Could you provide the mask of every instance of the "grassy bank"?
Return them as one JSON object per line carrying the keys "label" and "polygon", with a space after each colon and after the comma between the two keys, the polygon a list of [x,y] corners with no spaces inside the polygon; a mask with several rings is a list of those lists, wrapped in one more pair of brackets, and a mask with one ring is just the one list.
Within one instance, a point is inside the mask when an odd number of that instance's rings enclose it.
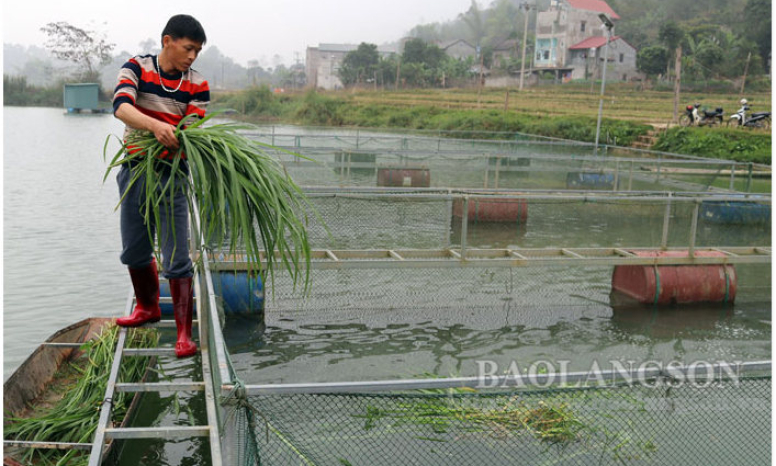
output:
{"label": "grassy bank", "polygon": [[[247,118],[263,122],[278,122],[314,126],[345,126],[379,128],[402,128],[414,130],[436,130],[450,132],[460,132],[467,137],[485,138],[492,137],[494,132],[515,132],[582,141],[595,142],[596,117],[574,115],[539,115],[512,110],[497,109],[486,105],[476,108],[417,103],[408,100],[398,106],[393,98],[381,101],[365,92],[356,96],[349,94],[326,94],[311,92],[303,94],[277,96],[264,89],[258,88],[231,95],[218,97],[215,102],[217,106],[235,109]],[[603,118],[600,140],[626,146],[649,130],[649,126],[638,122]]]}
{"label": "grassy bank", "polygon": [[[593,92],[590,85],[565,85],[533,88],[523,91],[490,88],[479,93],[476,89],[449,89],[347,92],[274,94],[267,88],[257,88],[217,97],[215,105],[233,108],[251,120],[317,126],[344,126],[461,132],[462,137],[489,137],[490,132],[517,132],[594,143],[599,101],[598,87]],[[673,113],[673,93],[643,90],[630,85],[614,85],[607,87],[600,141],[627,147],[651,129],[653,124],[669,124]],[[654,148],[665,151],[710,157],[770,164],[770,132],[693,127],[690,131],[672,129],[663,134]],[[711,107],[722,106],[732,113],[737,105],[738,96],[722,94],[702,99],[698,96],[688,96],[694,102],[704,102]],[[770,94],[758,94],[749,98],[758,110],[770,109]]]}
{"label": "grassy bank", "polygon": [[675,127],[668,130],[661,136],[653,147],[656,150],[714,158],[771,165],[771,136],[770,132],[738,128],[687,128]]}

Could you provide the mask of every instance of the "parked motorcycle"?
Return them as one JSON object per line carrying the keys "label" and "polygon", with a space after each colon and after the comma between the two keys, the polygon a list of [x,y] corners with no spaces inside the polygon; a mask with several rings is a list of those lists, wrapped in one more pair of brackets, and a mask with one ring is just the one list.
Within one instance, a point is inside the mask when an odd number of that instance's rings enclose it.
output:
{"label": "parked motorcycle", "polygon": [[687,127],[692,125],[697,126],[711,126],[723,123],[723,117],[724,113],[723,109],[718,107],[714,111],[700,110],[701,103],[697,103],[693,105],[688,105],[685,109],[685,113],[680,118],[679,123],[683,126]]}
{"label": "parked motorcycle", "polygon": [[770,129],[771,123],[771,112],[754,112],[747,116],[747,112],[750,108],[746,99],[742,99],[740,103],[742,106],[736,113],[731,116],[727,123],[728,126],[738,126],[753,127],[765,129]]}

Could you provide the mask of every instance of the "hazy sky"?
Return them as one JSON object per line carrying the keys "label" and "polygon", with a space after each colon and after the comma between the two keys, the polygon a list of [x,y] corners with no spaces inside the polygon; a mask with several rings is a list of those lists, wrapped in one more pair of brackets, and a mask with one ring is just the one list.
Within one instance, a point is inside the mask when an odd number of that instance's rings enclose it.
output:
{"label": "hazy sky", "polygon": [[[472,0],[244,0],[123,1],[106,0],[3,0],[3,43],[43,46],[47,38],[39,29],[49,22],[66,21],[75,26],[105,33],[108,41],[117,44],[117,52],[124,50],[139,54],[139,43],[150,38],[157,41],[168,18],[174,14],[185,13],[197,17],[205,28],[208,38],[207,46],[214,45],[225,55],[245,66],[249,60],[258,59],[263,66],[275,66],[273,56],[280,55],[284,64],[289,65],[297,58],[304,61],[306,47],[326,43],[373,43],[378,45],[398,39],[416,25],[434,22],[444,22],[454,19],[469,8]],[[479,6],[488,6],[480,1]]]}

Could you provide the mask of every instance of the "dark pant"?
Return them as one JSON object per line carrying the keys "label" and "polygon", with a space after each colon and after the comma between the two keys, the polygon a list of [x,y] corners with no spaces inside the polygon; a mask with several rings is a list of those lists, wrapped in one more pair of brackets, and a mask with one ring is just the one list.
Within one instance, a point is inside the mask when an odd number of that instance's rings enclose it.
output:
{"label": "dark pant", "polygon": [[[150,218],[150,228],[146,223],[141,210],[145,208],[145,175],[127,190],[131,177],[131,168],[125,163],[117,176],[120,196],[124,196],[120,209],[120,225],[123,249],[120,258],[122,263],[133,269],[146,267],[150,263],[153,256],[153,237],[158,236],[161,247],[163,274],[166,278],[183,278],[193,276],[193,266],[189,254],[189,241],[188,202],[185,193],[185,180],[176,182],[174,199],[171,206],[169,194],[165,195],[165,201],[161,202],[159,209],[159,221],[158,230],[154,220]],[[162,186],[166,185],[170,175],[162,172]]]}

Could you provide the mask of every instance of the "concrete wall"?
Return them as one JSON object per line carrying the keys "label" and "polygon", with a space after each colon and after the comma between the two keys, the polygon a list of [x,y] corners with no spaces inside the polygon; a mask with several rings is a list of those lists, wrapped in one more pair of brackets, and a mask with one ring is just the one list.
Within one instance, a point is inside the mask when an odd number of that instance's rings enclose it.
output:
{"label": "concrete wall", "polygon": [[305,72],[306,72],[308,86],[329,90],[340,89],[344,87],[338,75],[339,69],[348,51],[339,51],[316,47],[308,47],[306,54]]}
{"label": "concrete wall", "polygon": [[[343,89],[345,87],[339,77],[339,70],[345,58],[348,53],[357,49],[359,45],[345,44],[320,44],[319,47],[308,47],[306,53],[305,71],[307,80],[307,86],[329,90]],[[377,51],[381,56],[386,57],[397,52],[393,48],[387,47],[378,47]]]}

